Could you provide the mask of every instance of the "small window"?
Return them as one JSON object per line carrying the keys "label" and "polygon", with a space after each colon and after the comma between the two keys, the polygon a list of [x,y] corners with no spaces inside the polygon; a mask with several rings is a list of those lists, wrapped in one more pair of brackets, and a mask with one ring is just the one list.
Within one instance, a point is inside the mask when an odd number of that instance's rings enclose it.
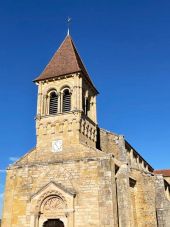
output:
{"label": "small window", "polygon": [[85,114],[86,106],[86,99],[83,94],[82,101],[82,107]]}
{"label": "small window", "polygon": [[58,110],[58,94],[57,96],[56,92],[51,92],[50,95],[49,109],[49,113],[50,115],[54,115],[57,114]]}
{"label": "small window", "polygon": [[85,102],[85,115],[88,116],[88,112],[90,111],[90,103],[88,99],[86,99]]}
{"label": "small window", "polygon": [[89,99],[83,96],[82,103],[83,110],[85,115],[88,116],[88,112],[90,111],[90,104]]}
{"label": "small window", "polygon": [[130,178],[129,179],[129,185],[131,188],[135,188],[136,182],[134,179]]}
{"label": "small window", "polygon": [[65,91],[64,89],[63,96],[63,112],[69,112],[71,109],[71,95],[69,90],[67,88]]}

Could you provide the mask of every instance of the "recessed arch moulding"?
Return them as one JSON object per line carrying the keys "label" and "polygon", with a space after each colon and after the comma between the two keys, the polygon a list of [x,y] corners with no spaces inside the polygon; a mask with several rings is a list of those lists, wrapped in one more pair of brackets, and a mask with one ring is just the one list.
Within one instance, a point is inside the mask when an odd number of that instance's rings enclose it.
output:
{"label": "recessed arch moulding", "polygon": [[74,202],[76,194],[75,192],[72,192],[59,185],[54,182],[50,182],[50,183],[46,185],[37,192],[31,197],[31,204],[30,208],[31,220],[30,227],[42,227],[44,223],[45,222],[50,219],[59,219],[64,223],[64,227],[73,227],[74,225],[73,220],[74,222]]}

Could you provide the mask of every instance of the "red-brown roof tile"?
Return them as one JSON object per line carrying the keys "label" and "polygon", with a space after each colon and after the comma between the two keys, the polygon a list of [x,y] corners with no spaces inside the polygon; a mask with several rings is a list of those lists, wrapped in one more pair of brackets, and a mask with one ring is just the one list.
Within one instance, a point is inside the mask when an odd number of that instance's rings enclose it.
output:
{"label": "red-brown roof tile", "polygon": [[161,174],[166,177],[170,177],[170,169],[165,169],[161,170],[154,170],[154,173],[157,174]]}
{"label": "red-brown roof tile", "polygon": [[44,70],[40,75],[40,76],[35,79],[34,81],[37,81],[50,79],[55,78],[60,76],[69,74],[77,72],[82,72],[83,74],[93,87],[95,88],[92,82],[84,65],[78,53],[70,35],[67,35],[65,39],[61,45],[48,64]]}

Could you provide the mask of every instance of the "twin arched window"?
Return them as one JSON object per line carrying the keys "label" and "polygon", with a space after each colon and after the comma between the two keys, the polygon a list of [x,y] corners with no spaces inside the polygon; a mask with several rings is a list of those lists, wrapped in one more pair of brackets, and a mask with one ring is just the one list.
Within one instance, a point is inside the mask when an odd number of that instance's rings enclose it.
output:
{"label": "twin arched window", "polygon": [[69,89],[65,89],[63,92],[63,112],[69,112],[71,109],[71,95]]}
{"label": "twin arched window", "polygon": [[50,115],[54,115],[58,113],[58,96],[56,92],[54,91],[53,90],[50,94],[49,109],[49,113]]}
{"label": "twin arched window", "polygon": [[67,112],[71,111],[71,94],[69,89],[67,88],[65,88],[61,94],[60,97],[55,90],[52,90],[49,95],[49,109],[48,113],[51,115],[55,115],[59,112]]}

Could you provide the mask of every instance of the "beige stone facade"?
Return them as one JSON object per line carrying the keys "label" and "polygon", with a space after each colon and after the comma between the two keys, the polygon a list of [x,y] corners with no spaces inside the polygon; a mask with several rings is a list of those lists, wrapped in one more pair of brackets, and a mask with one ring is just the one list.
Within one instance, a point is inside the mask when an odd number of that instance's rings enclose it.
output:
{"label": "beige stone facade", "polygon": [[[127,141],[121,136],[100,128],[97,124],[96,101],[97,91],[91,81],[85,73],[81,60],[72,42],[71,37],[67,37],[59,50],[60,55],[56,57],[56,64],[52,62],[48,64],[48,72],[55,74],[49,77],[49,74],[45,73],[35,82],[38,86],[38,95],[36,125],[36,131],[37,141],[36,146],[19,160],[7,169],[6,183],[3,214],[2,223],[2,227],[46,227],[51,226],[58,227],[62,226],[67,227],[170,227],[170,185],[162,176],[153,173],[153,169]],[[61,68],[59,72],[69,71],[68,64],[63,67],[59,64],[69,61],[68,57],[72,63],[72,67],[79,65],[80,70],[60,75],[55,69]],[[64,90],[67,89],[71,98],[66,101],[67,105],[70,99],[70,107],[69,111],[64,111],[63,107],[64,103]],[[57,105],[52,106],[51,91],[55,91],[57,95]],[[56,114],[50,114],[50,108],[55,108]]]}

